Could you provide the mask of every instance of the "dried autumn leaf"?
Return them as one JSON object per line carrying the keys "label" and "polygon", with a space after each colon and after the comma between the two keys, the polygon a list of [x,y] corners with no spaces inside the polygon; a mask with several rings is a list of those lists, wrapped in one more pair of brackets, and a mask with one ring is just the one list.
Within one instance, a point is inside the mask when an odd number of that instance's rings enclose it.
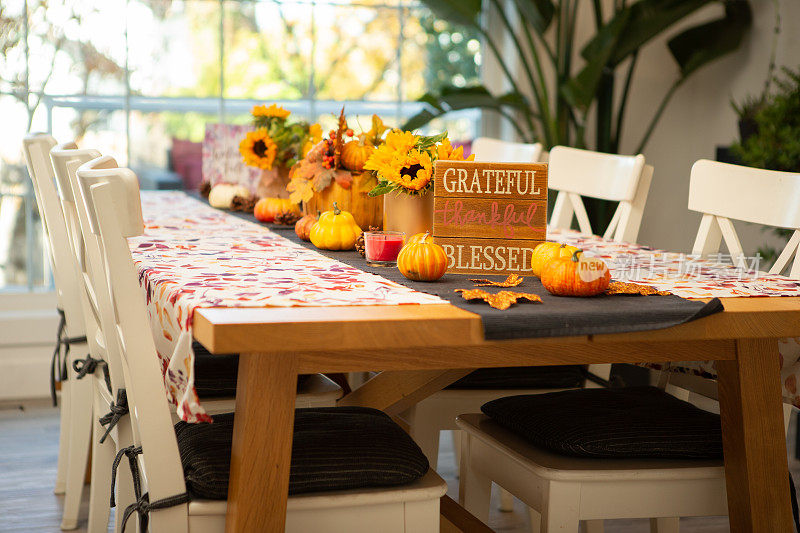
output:
{"label": "dried autumn leaf", "polygon": [[328,187],[331,183],[334,177],[335,171],[331,168],[332,169],[323,168],[322,170],[316,173],[312,180],[313,188],[316,191],[322,191]]}
{"label": "dried autumn leaf", "polygon": [[337,184],[348,191],[351,187],[353,182],[353,177],[351,172],[343,169],[335,170],[334,178]]}
{"label": "dried autumn leaf", "polygon": [[311,182],[305,179],[293,178],[287,186],[287,191],[291,192],[289,198],[293,203],[298,204],[301,202],[308,202],[313,198],[314,194],[313,188]]}
{"label": "dried autumn leaf", "polygon": [[668,291],[660,291],[648,285],[625,282],[618,282],[614,281],[609,284],[606,294],[611,295],[617,294],[634,295],[641,295],[648,296],[650,295],[665,296],[672,294]]}
{"label": "dried autumn leaf", "polygon": [[471,279],[469,280],[477,285],[475,286],[485,286],[508,287],[515,287],[521,284],[524,278],[516,274],[511,274],[503,281],[494,281],[487,279]]}
{"label": "dried autumn leaf", "polygon": [[489,293],[481,289],[455,289],[455,292],[459,292],[465,300],[481,299],[486,302],[492,307],[501,310],[506,310],[512,305],[517,303],[519,299],[524,299],[534,303],[542,303],[541,299],[538,295],[531,293],[526,293],[507,291],[501,291],[495,294]]}

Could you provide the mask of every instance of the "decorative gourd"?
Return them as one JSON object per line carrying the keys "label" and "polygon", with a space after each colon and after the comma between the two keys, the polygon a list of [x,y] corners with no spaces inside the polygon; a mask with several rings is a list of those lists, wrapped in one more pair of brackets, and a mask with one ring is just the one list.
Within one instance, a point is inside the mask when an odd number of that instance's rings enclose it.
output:
{"label": "decorative gourd", "polygon": [[408,243],[403,247],[398,256],[397,262],[400,272],[407,278],[416,281],[435,281],[442,277],[446,271],[448,260],[443,248],[432,242],[427,232],[417,241]]}
{"label": "decorative gourd", "polygon": [[577,251],[570,257],[560,257],[552,259],[544,266],[541,275],[541,281],[544,287],[551,293],[558,296],[578,296],[583,297],[594,296],[602,293],[608,288],[610,281],[610,273],[606,265],[601,259],[584,257],[581,252]]}
{"label": "decorative gourd", "polygon": [[363,172],[366,161],[375,149],[373,146],[361,142],[357,140],[351,140],[343,145],[341,153],[341,164],[347,169],[356,172]]}
{"label": "decorative gourd", "polygon": [[306,241],[310,241],[310,233],[313,226],[319,218],[320,214],[318,212],[317,215],[306,215],[296,222],[295,227],[295,233],[301,240]]}
{"label": "decorative gourd", "polygon": [[545,242],[536,246],[533,251],[531,261],[531,269],[533,275],[540,277],[544,267],[551,259],[559,257],[571,257],[574,253],[580,250],[576,247],[554,242]]}
{"label": "decorative gourd", "polygon": [[433,237],[428,234],[430,233],[424,232],[415,234],[407,239],[406,244],[415,243],[419,242],[427,236],[427,242],[435,242]]}
{"label": "decorative gourd", "polygon": [[211,207],[222,209],[230,209],[234,196],[239,196],[243,198],[249,198],[251,194],[249,189],[241,185],[223,184],[217,184],[212,187],[208,196],[208,200]]}
{"label": "decorative gourd", "polygon": [[318,221],[312,227],[310,233],[310,240],[318,249],[335,250],[353,250],[356,242],[362,231],[355,221],[351,213],[339,209],[337,203],[333,203],[333,211],[327,211],[321,214]]}
{"label": "decorative gourd", "polygon": [[257,220],[268,223],[273,221],[278,214],[287,212],[291,213],[293,212],[300,213],[298,206],[288,199],[278,198],[263,198],[256,203],[254,210],[254,215]]}

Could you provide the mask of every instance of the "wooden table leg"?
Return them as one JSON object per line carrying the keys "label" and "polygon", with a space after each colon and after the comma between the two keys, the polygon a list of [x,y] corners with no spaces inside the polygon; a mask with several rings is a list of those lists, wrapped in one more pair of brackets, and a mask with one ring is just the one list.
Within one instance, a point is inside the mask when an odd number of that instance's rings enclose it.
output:
{"label": "wooden table leg", "polygon": [[226,532],[284,532],[288,490],[297,378],[297,359],[291,355],[240,354],[239,367],[226,522]]}
{"label": "wooden table leg", "polygon": [[792,532],[792,522],[779,370],[779,353],[776,339],[739,339],[737,343],[737,360],[717,361],[728,502],[731,532],[759,533]]}

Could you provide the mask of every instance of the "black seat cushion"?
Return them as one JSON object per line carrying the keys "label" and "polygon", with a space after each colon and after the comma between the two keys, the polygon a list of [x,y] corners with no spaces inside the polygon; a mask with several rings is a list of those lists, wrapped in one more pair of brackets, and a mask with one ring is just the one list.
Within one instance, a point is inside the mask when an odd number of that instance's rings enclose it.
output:
{"label": "black seat cushion", "polygon": [[213,355],[203,345],[197,342],[193,342],[192,346],[195,356],[195,363],[194,367],[195,373],[194,380],[195,388],[200,399],[206,399],[226,397],[234,397],[236,392],[238,369],[238,354]]}
{"label": "black seat cushion", "polygon": [[469,374],[447,387],[449,389],[545,389],[572,388],[581,386],[585,377],[584,367],[577,365],[559,366],[485,368],[477,370]]}
{"label": "black seat cushion", "polygon": [[538,446],[554,452],[572,456],[616,458],[620,457],[717,459],[722,457],[722,447],[720,417],[676,398],[655,387],[632,387],[612,389],[581,389],[534,395],[512,396],[491,401],[482,406],[482,411],[496,422]]}
{"label": "black seat cushion", "polygon": [[[403,485],[421,478],[428,471],[428,460],[413,440],[383,412],[361,407],[296,409],[290,473],[289,494],[324,491]],[[178,421],[175,428],[188,491],[193,498],[212,499],[226,499],[229,479],[233,418],[231,414],[215,415],[213,424],[190,424]]]}

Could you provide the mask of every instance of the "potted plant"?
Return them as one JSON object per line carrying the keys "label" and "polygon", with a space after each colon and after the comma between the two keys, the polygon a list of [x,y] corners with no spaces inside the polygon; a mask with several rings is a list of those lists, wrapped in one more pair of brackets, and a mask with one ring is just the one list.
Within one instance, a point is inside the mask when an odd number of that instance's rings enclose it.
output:
{"label": "potted plant", "polygon": [[[463,147],[453,148],[445,132],[435,136],[420,136],[408,131],[394,130],[386,135],[385,142],[375,150],[366,162],[364,168],[374,172],[378,184],[370,191],[369,196],[383,196],[383,231],[403,231],[408,236],[429,231],[432,227],[433,211],[433,164],[437,159],[448,160],[464,160]],[[472,160],[475,156],[471,156],[466,160]]]}
{"label": "potted plant", "polygon": [[350,212],[360,227],[380,226],[383,215],[383,202],[379,199],[368,196],[368,192],[378,183],[372,172],[365,170],[364,165],[368,158],[382,142],[382,137],[387,128],[376,114],[372,116],[371,129],[357,135],[348,125],[342,108],[337,129],[329,132],[328,137],[317,142],[292,169],[287,189],[291,201],[302,203],[304,214],[313,214],[332,210],[335,202],[341,210]]}
{"label": "potted plant", "polygon": [[272,103],[272,106],[258,105],[253,107],[252,111],[254,130],[247,133],[240,143],[239,149],[246,165],[261,169],[261,177],[256,190],[256,196],[262,198],[289,198],[286,188],[289,181],[289,170],[300,159],[321,139],[321,128],[318,123],[312,125],[304,121],[288,122],[291,112]]}

